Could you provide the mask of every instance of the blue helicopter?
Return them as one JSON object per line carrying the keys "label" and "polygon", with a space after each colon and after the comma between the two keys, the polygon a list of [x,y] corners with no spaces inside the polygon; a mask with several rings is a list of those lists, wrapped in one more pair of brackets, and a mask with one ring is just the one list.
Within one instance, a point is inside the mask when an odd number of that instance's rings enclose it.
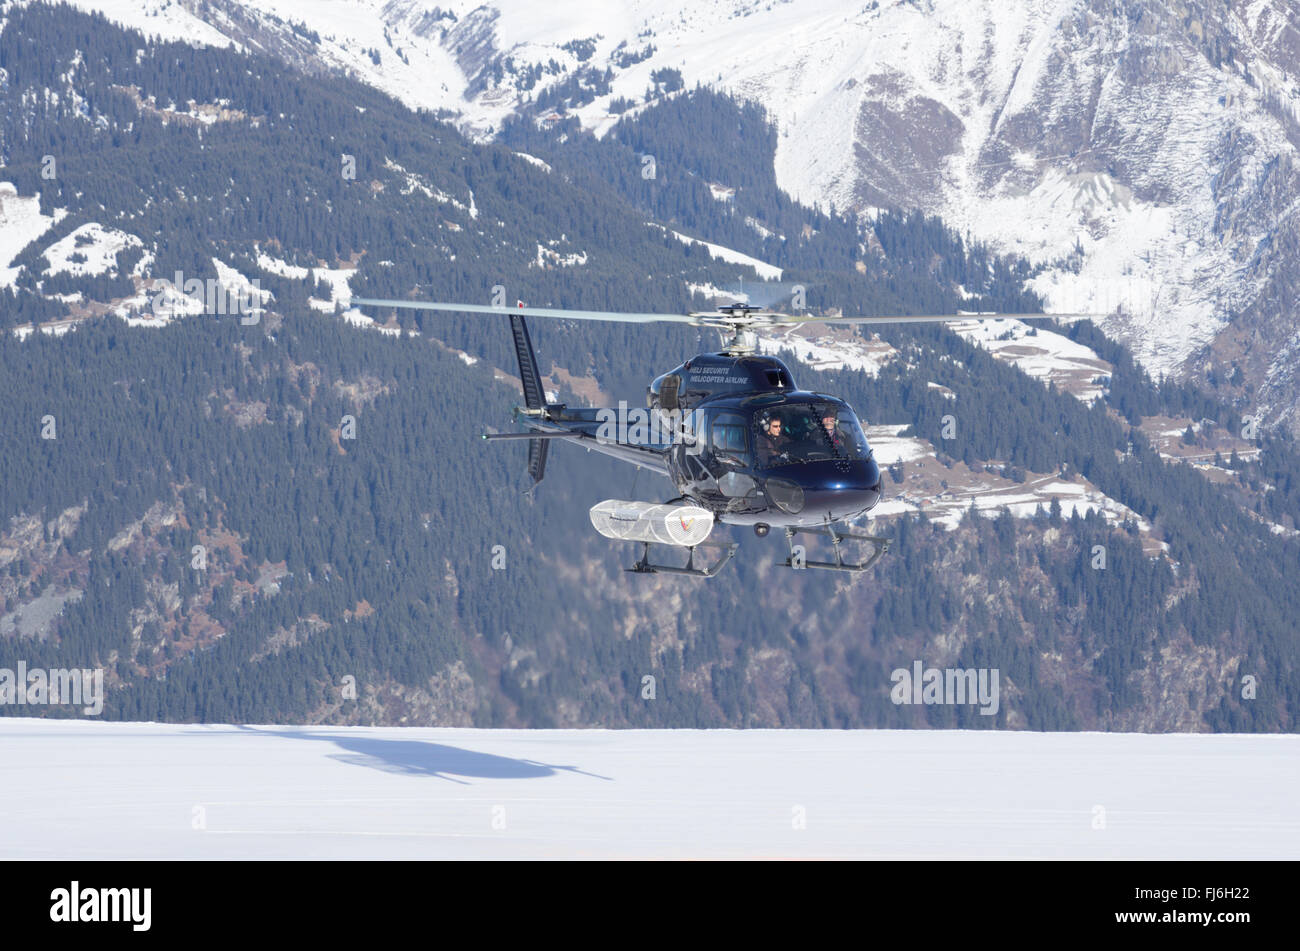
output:
{"label": "blue helicopter", "polygon": [[[604,537],[641,543],[642,556],[628,571],[712,577],[736,554],[737,544],[705,544],[715,524],[750,526],[761,539],[774,528],[782,529],[790,552],[784,566],[863,573],[888,551],[889,538],[855,531],[848,524],[872,511],[883,495],[882,474],[856,414],[848,403],[832,395],[799,389],[788,366],[776,357],[757,353],[758,331],[811,323],[862,325],[1035,318],[1077,315],[966,313],[913,316],[826,316],[794,315],[738,303],[686,314],[630,313],[354,298],[352,305],[505,315],[509,319],[525,402],[514,411],[526,432],[484,434],[484,440],[528,440],[528,471],[535,486],[544,478],[550,441],[569,441],[665,476],[672,482],[678,495],[662,503],[608,499],[590,509],[592,524]],[[654,379],[647,390],[647,409],[572,407],[548,401],[526,321],[528,317],[652,323],[679,323],[722,330],[725,342],[719,351],[699,354]],[[829,536],[834,550],[834,561],[809,560],[794,536],[801,533]],[[688,550],[685,566],[651,562],[652,544]],[[846,561],[841,546],[846,541],[865,542],[873,551],[864,561]],[[703,546],[721,550],[713,564],[696,566],[695,550]]]}

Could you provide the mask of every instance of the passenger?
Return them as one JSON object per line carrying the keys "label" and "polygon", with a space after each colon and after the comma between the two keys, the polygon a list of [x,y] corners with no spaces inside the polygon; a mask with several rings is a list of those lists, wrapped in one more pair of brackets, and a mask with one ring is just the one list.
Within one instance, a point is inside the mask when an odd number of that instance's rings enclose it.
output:
{"label": "passenger", "polygon": [[832,447],[838,454],[846,452],[848,448],[848,441],[839,426],[837,416],[833,413],[828,413],[822,416],[822,423]]}

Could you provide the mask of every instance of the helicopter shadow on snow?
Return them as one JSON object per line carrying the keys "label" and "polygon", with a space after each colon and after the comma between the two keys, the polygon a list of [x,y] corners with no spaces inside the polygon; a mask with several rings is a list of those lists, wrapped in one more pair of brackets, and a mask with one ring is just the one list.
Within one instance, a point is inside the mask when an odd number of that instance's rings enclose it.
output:
{"label": "helicopter shadow on snow", "polygon": [[576,766],[550,764],[528,759],[508,757],[434,742],[287,730],[267,730],[239,725],[239,731],[296,740],[330,742],[341,750],[327,755],[338,762],[404,775],[433,777],[468,786],[466,779],[535,779],[567,772],[612,782],[612,777],[591,773]]}

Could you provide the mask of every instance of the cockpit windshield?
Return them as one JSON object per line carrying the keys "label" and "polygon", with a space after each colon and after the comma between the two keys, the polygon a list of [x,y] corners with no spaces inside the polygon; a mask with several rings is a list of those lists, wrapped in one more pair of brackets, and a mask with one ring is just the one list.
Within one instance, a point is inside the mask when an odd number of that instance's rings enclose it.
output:
{"label": "cockpit windshield", "polygon": [[779,404],[753,411],[751,422],[758,469],[768,469],[795,463],[842,459],[866,459],[870,454],[869,446],[856,416],[846,404],[829,401],[820,401]]}

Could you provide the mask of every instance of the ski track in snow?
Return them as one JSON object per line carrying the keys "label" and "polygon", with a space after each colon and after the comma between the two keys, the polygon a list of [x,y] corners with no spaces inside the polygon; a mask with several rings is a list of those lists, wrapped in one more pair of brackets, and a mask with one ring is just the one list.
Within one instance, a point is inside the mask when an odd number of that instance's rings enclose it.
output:
{"label": "ski track in snow", "polygon": [[[1288,735],[1158,735],[984,731],[508,730],[180,725],[0,718],[0,755],[11,767],[0,789],[0,812],[7,820],[0,856],[13,859],[200,858],[745,858],[749,857],[1010,858],[1289,858],[1300,853],[1300,815],[1293,792],[1300,782],[1300,737]],[[1104,810],[1105,828],[1093,828],[1097,807]]]}

